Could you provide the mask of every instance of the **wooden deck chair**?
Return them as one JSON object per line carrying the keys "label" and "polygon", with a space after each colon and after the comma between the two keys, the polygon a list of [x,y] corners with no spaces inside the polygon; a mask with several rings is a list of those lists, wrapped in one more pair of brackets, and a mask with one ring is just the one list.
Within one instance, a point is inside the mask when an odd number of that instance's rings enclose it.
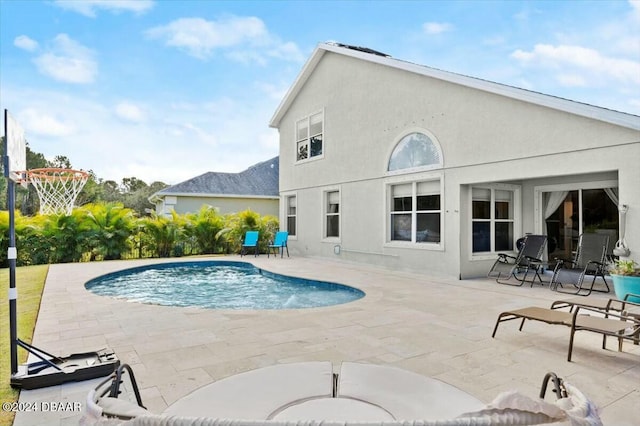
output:
{"label": "wooden deck chair", "polygon": [[244,243],[242,244],[241,253],[241,257],[246,254],[249,249],[253,248],[256,257],[258,254],[258,247],[259,231],[247,231],[245,235]]}
{"label": "wooden deck chair", "polygon": [[[497,283],[512,285],[521,286],[524,282],[528,273],[532,271],[535,273],[532,284],[536,277],[542,284],[542,279],[540,275],[542,263],[542,254],[547,241],[547,235],[542,235],[529,234],[524,237],[522,245],[516,257],[503,253],[499,253],[497,259],[488,273],[487,276],[491,278],[495,278]],[[507,281],[513,276],[518,282],[514,283]]]}
{"label": "wooden deck chair", "polygon": [[[521,331],[526,320],[538,321],[553,325],[561,325],[571,328],[567,360],[571,362],[575,331],[588,331],[600,334],[604,337],[611,336],[618,338],[618,351],[622,351],[623,339],[629,339],[637,342],[640,337],[640,316],[636,313],[631,313],[627,310],[618,313],[585,306],[575,305],[573,312],[569,312],[539,307],[529,307],[500,313],[497,320],[492,335],[493,339],[500,323],[512,320],[521,320],[519,330]],[[633,306],[640,307],[640,305],[632,302],[625,302],[627,309]],[[606,349],[606,339],[603,339],[602,349]],[[593,315],[595,313],[600,315]]]}
{"label": "wooden deck chair", "polygon": [[[582,296],[588,296],[593,291],[609,293],[610,289],[606,280],[605,275],[607,249],[609,244],[609,236],[605,234],[589,233],[584,233],[580,236],[577,251],[572,261],[557,260],[550,286],[551,289],[561,292],[574,294]],[[605,289],[593,288],[598,278],[602,279]],[[563,285],[568,285],[568,288],[564,288]]]}
{"label": "wooden deck chair", "polygon": [[269,244],[267,252],[269,257],[270,252],[273,248],[274,252],[274,256],[277,255],[277,251],[280,251],[281,257],[282,259],[285,249],[289,258],[288,244],[287,246],[288,238],[288,231],[278,231],[275,236],[273,243]]}

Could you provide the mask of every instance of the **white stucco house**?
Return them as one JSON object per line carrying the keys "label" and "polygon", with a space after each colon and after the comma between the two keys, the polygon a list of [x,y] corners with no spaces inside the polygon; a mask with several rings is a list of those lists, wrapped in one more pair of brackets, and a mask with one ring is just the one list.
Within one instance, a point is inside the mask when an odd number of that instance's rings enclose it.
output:
{"label": "white stucco house", "polygon": [[239,173],[208,172],[172,186],[163,189],[153,194],[148,200],[156,206],[156,214],[161,215],[169,215],[173,211],[180,214],[197,212],[204,204],[217,208],[221,214],[234,213],[249,209],[262,215],[279,216],[279,157],[273,158],[256,164]]}
{"label": "white stucco house", "polygon": [[631,251],[631,258],[640,262],[640,117],[398,60],[370,49],[332,43],[318,45],[272,117],[270,126],[280,131],[280,222],[290,233],[289,249],[301,255],[319,256],[380,265],[393,269],[419,271],[461,278],[485,276],[499,252],[516,252],[516,240],[526,233],[548,234],[550,254],[570,257],[581,232],[603,232],[611,235],[612,244],[621,237],[618,205],[627,206],[625,242]]}

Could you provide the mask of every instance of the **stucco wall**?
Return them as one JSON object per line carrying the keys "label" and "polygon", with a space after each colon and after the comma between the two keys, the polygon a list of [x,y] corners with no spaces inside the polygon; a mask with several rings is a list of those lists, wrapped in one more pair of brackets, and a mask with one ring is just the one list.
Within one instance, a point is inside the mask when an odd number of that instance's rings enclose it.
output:
{"label": "stucco wall", "polygon": [[[272,215],[278,217],[279,211],[279,200],[275,199],[235,198],[221,198],[199,197],[193,197],[179,196],[175,205],[174,210],[178,213],[182,214],[187,213],[195,213],[204,205],[209,205],[218,208],[221,214],[233,213],[249,209],[263,215]],[[167,208],[172,206],[166,205]]]}
{"label": "stucco wall", "polygon": [[[535,232],[533,187],[539,182],[563,183],[578,179],[599,179],[602,173],[619,181],[621,203],[630,205],[627,223],[627,243],[640,254],[640,136],[638,131],[426,77],[333,53],[326,53],[282,119],[280,125],[280,193],[296,192],[298,196],[298,235],[291,243],[291,249],[307,255],[335,256],[333,246],[341,244],[340,258],[379,264],[400,269],[422,270],[465,277],[482,275],[488,269],[489,261],[470,259],[468,184],[506,182],[522,185],[522,218],[520,232]],[[443,204],[444,240],[440,249],[390,247],[386,243],[386,186],[393,177],[386,172],[388,158],[399,138],[416,129],[424,129],[437,140],[443,150],[444,166],[440,172],[444,182]],[[324,158],[304,163],[295,163],[294,125],[297,120],[325,108]],[[331,186],[340,186],[342,196],[340,241],[322,241],[322,190]]]}

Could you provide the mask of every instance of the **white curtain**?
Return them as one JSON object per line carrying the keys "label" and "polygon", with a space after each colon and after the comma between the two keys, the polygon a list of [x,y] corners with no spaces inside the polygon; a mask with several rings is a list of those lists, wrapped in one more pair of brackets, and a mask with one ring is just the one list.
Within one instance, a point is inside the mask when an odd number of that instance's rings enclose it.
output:
{"label": "white curtain", "polygon": [[547,230],[546,221],[558,208],[564,201],[568,195],[569,191],[555,191],[550,193],[549,191],[544,211],[543,234],[547,234]]}
{"label": "white curtain", "polygon": [[[546,221],[560,206],[564,201],[568,195],[569,191],[554,191],[552,192],[548,192],[546,203],[544,207],[544,219],[542,225],[542,230],[544,235],[547,235],[547,225]],[[543,254],[543,260],[548,260],[548,249]]]}
{"label": "white curtain", "polygon": [[619,202],[618,193],[618,189],[619,188],[616,187],[612,188],[604,188],[604,190],[607,195],[616,206],[618,206]]}

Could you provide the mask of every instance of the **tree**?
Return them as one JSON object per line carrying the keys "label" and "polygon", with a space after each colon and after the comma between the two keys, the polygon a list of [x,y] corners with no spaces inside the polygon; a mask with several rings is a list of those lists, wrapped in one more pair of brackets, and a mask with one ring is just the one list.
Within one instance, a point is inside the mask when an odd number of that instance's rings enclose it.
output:
{"label": "tree", "polygon": [[193,239],[201,254],[214,254],[220,252],[224,247],[224,240],[219,233],[224,227],[224,220],[217,209],[210,206],[203,205],[197,214],[186,214],[187,222],[185,228],[185,232],[187,236]]}
{"label": "tree", "polygon": [[61,168],[71,169],[72,167],[71,162],[68,157],[61,155],[56,155],[51,163],[50,161],[50,167]]}
{"label": "tree", "polygon": [[105,204],[88,204],[83,207],[87,218],[84,229],[86,229],[88,233],[94,249],[93,255],[101,256],[105,260],[121,259],[123,253],[129,251],[129,238],[134,232],[136,225],[135,216],[133,211],[125,207],[120,203],[107,203]]}
{"label": "tree", "polygon": [[157,257],[169,257],[175,252],[176,244],[180,239],[184,231],[184,219],[174,211],[170,217],[159,216],[153,212],[149,217],[142,218],[143,230],[144,237],[149,240],[152,249]]}
{"label": "tree", "polygon": [[85,225],[86,219],[86,212],[76,208],[70,216],[65,214],[43,215],[39,215],[35,217],[41,224],[39,233],[40,237],[36,244],[39,249],[38,251],[49,252],[49,262],[54,263],[60,263],[77,262],[81,260],[87,246],[87,239],[89,236]]}
{"label": "tree", "polygon": [[103,200],[103,186],[98,183],[98,180],[95,174],[92,170],[88,170],[89,177],[86,183],[78,195],[75,202],[76,206],[81,206],[86,204],[99,202],[99,201]]}
{"label": "tree", "polygon": [[125,193],[130,193],[148,187],[148,186],[144,181],[140,180],[135,177],[131,177],[127,178],[122,178],[122,187]]}

